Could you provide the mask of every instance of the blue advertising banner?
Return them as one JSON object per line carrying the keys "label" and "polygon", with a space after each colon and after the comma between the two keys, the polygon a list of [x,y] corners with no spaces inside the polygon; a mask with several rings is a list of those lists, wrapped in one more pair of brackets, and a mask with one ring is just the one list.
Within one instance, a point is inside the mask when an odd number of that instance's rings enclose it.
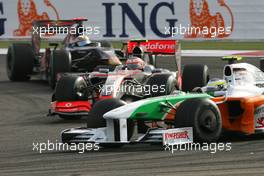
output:
{"label": "blue advertising banner", "polygon": [[95,39],[124,40],[131,38],[143,38],[160,39],[164,38],[173,39],[196,39],[200,40],[207,39],[264,39],[263,28],[264,30],[264,1],[254,0],[180,0],[165,0],[161,1],[135,0],[131,1],[127,0],[100,0],[94,1],[76,0],[0,0],[0,38],[24,38],[30,36],[32,29],[32,22],[36,20],[46,20],[51,19],[55,20],[62,19],[70,19],[78,17],[84,17],[89,19],[86,24],[90,37]]}

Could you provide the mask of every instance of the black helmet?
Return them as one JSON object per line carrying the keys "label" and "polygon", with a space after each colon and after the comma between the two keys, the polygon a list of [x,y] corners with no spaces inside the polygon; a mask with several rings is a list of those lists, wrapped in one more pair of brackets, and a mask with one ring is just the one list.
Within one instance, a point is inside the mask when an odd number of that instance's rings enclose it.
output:
{"label": "black helmet", "polygon": [[144,51],[142,47],[137,46],[133,49],[132,54],[134,57],[138,57],[142,59],[144,58]]}

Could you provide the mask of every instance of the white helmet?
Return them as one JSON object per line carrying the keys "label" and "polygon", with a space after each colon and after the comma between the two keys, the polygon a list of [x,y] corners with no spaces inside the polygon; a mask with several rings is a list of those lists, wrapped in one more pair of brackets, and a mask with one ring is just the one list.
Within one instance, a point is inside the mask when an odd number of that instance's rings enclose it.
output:
{"label": "white helmet", "polygon": [[75,45],[81,47],[86,46],[92,43],[88,36],[85,35],[81,35],[77,37],[73,42]]}

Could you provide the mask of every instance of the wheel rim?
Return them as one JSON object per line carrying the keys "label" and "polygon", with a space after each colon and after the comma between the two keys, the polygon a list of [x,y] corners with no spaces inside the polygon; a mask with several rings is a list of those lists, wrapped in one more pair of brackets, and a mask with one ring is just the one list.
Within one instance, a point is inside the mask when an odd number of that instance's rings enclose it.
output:
{"label": "wheel rim", "polygon": [[215,113],[210,110],[207,110],[202,113],[201,114],[199,120],[199,125],[203,131],[207,132],[212,133],[217,130],[217,121]]}

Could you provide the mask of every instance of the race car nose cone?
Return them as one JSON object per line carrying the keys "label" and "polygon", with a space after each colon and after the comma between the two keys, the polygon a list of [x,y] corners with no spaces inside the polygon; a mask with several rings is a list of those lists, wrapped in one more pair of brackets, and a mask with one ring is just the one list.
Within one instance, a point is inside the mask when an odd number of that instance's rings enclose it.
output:
{"label": "race car nose cone", "polygon": [[130,103],[128,104],[112,110],[106,113],[105,113],[103,117],[106,119],[126,119],[130,118],[135,111],[142,105],[145,103],[145,100],[141,100],[136,102]]}

